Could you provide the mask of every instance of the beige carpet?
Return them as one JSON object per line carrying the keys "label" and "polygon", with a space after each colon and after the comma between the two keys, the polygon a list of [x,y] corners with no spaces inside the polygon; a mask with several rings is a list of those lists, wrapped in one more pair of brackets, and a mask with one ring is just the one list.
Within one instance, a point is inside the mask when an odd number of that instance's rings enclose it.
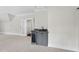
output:
{"label": "beige carpet", "polygon": [[57,48],[51,48],[43,46],[35,45],[36,44],[31,44],[31,38],[29,37],[20,36],[10,35],[0,35],[0,52],[69,52],[71,51]]}

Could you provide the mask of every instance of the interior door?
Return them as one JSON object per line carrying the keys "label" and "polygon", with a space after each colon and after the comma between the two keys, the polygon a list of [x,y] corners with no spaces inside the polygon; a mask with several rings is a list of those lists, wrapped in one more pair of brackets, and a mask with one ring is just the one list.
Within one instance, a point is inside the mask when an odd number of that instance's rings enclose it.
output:
{"label": "interior door", "polygon": [[33,20],[29,19],[27,21],[27,34],[30,34],[32,30],[32,21]]}

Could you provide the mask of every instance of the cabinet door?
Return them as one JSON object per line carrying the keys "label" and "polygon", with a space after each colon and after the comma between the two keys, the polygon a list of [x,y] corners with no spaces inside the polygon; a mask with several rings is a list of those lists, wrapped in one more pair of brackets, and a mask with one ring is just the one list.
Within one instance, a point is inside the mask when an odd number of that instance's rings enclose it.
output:
{"label": "cabinet door", "polygon": [[44,32],[37,32],[36,35],[36,43],[39,45],[48,46],[48,34]]}

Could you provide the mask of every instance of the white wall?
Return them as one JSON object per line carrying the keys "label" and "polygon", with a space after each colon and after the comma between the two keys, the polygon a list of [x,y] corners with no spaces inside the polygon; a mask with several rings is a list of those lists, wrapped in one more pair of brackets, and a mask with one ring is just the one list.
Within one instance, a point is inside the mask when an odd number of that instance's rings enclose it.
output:
{"label": "white wall", "polygon": [[4,19],[4,21],[1,20],[0,23],[0,32],[1,34],[5,34],[18,35],[23,35],[23,36],[27,35],[27,26],[29,25],[26,24],[28,19],[32,19],[34,17],[33,14],[22,14],[18,15],[14,15],[14,19],[13,16],[11,19],[11,16],[9,20]]}
{"label": "white wall", "polygon": [[75,21],[75,37],[77,45],[77,49],[79,50],[79,10],[76,9],[75,14],[74,21],[75,19],[74,23]]}
{"label": "white wall", "polygon": [[76,13],[74,13],[76,9],[73,7],[59,7],[55,6],[57,7],[49,7],[48,14],[48,24],[49,36],[49,40],[48,38],[49,42],[49,44],[48,42],[49,47],[54,47],[67,49],[74,50],[78,50],[77,45],[78,47],[77,41],[78,40],[74,38],[76,38],[75,33],[75,20],[77,19],[74,18],[75,14]]}
{"label": "white wall", "polygon": [[24,19],[18,16],[16,16],[13,20],[9,22],[10,28],[9,32],[14,33],[20,34],[24,34]]}
{"label": "white wall", "polygon": [[16,35],[21,34],[25,34],[24,31],[24,19],[18,16],[16,16],[13,20],[9,21],[1,21],[0,24],[0,33],[7,34],[11,34]]}
{"label": "white wall", "polygon": [[41,29],[42,25],[45,29],[48,28],[48,14],[47,10],[40,10],[36,12],[35,13],[35,28]]}

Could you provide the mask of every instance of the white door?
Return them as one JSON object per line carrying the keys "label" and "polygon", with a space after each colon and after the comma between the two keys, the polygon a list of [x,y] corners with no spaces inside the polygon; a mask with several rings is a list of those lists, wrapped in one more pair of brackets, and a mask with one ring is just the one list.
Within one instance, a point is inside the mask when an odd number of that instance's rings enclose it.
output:
{"label": "white door", "polygon": [[27,22],[27,34],[31,33],[32,29],[32,19],[28,19]]}

